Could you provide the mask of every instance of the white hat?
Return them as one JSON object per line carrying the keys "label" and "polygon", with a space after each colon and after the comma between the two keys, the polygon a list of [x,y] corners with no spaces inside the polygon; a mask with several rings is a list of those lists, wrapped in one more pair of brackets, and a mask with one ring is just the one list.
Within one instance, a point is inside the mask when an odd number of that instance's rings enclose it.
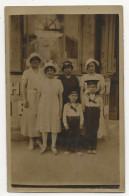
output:
{"label": "white hat", "polygon": [[99,66],[99,62],[93,58],[89,58],[86,62],[85,69],[86,71],[87,69],[88,64],[92,62],[96,63],[97,66]]}
{"label": "white hat", "polygon": [[57,65],[53,64],[52,60],[48,61],[50,62],[45,63],[44,70],[45,73],[45,69],[48,67],[52,67],[56,70],[56,74],[58,72],[58,68]]}
{"label": "white hat", "polygon": [[33,57],[37,57],[42,61],[40,63],[42,64],[43,59],[42,58],[38,53],[32,53],[26,61],[26,65],[27,67],[31,67],[31,65],[30,61]]}

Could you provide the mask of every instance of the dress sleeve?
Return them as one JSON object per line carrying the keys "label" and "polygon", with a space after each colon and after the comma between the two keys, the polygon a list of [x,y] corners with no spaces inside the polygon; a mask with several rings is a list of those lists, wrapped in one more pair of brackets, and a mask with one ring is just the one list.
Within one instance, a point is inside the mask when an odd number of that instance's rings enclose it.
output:
{"label": "dress sleeve", "polygon": [[28,70],[26,70],[23,72],[22,79],[22,80],[26,80],[27,82],[28,78]]}
{"label": "dress sleeve", "polygon": [[67,126],[67,118],[66,120],[68,106],[67,105],[67,104],[64,105],[63,116],[63,122],[64,126]]}
{"label": "dress sleeve", "polygon": [[59,88],[59,92],[62,93],[63,93],[63,86],[60,80],[58,79]]}

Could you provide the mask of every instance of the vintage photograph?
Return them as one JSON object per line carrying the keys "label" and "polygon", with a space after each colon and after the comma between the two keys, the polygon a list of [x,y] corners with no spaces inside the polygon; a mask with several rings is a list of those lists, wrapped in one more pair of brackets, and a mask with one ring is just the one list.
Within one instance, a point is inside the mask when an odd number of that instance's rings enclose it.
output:
{"label": "vintage photograph", "polygon": [[122,23],[123,11],[121,6],[100,6],[61,7],[6,7],[5,11],[6,21],[5,31],[6,33],[6,66],[7,88],[6,98],[7,108],[7,139],[8,171],[8,191],[19,192],[17,191],[66,192],[124,192],[124,140],[123,89],[123,33],[123,27]]}

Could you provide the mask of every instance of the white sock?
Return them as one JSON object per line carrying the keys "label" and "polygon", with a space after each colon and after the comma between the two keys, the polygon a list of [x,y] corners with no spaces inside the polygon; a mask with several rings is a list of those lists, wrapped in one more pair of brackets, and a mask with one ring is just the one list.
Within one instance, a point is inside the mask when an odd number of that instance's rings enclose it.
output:
{"label": "white sock", "polygon": [[43,147],[47,147],[47,138],[48,134],[49,133],[46,132],[42,133],[43,145]]}
{"label": "white sock", "polygon": [[57,133],[52,133],[52,148],[55,148],[56,146]]}

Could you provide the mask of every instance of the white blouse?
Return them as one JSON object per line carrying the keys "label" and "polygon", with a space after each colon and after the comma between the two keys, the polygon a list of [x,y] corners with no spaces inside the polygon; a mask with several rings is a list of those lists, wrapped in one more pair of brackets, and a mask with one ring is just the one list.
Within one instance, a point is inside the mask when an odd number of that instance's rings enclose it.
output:
{"label": "white blouse", "polygon": [[81,104],[79,103],[78,103],[74,106],[69,103],[67,103],[64,105],[63,118],[63,123],[65,127],[67,124],[67,116],[72,117],[80,117],[80,124],[82,125],[84,121],[83,113]]}
{"label": "white blouse", "polygon": [[44,76],[40,69],[39,70],[38,72],[34,72],[32,68],[28,68],[30,69],[25,70],[22,76],[22,80],[26,80],[27,82],[27,89],[32,90],[37,89],[39,83],[42,77],[43,79]]}

